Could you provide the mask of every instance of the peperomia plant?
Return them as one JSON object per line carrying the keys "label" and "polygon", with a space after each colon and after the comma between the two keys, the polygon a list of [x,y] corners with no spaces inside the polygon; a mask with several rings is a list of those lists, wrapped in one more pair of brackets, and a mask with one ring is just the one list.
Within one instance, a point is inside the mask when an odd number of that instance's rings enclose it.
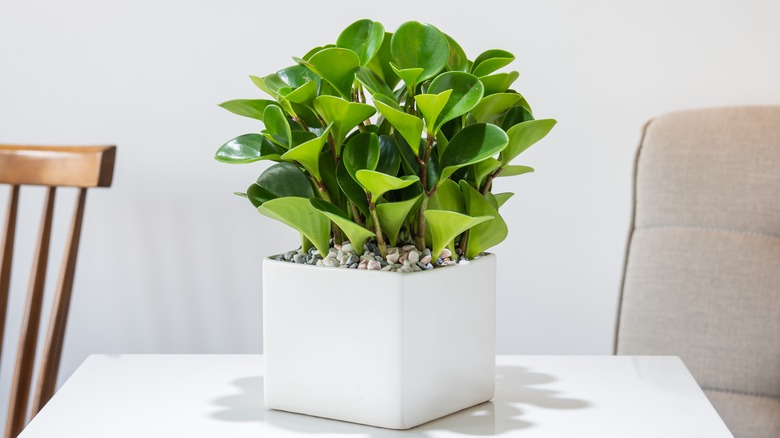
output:
{"label": "peperomia plant", "polygon": [[380,23],[365,19],[351,24],[338,36],[336,43],[314,48],[300,58],[293,58],[296,64],[263,77],[249,76],[271,99],[230,100],[220,105],[233,113],[263,121],[265,130],[236,137],[219,148],[215,158],[225,163],[247,163],[263,160],[275,160],[243,194],[263,214],[299,230],[304,251],[312,247],[327,255],[331,243],[349,240],[356,249],[373,240],[382,256],[387,257],[387,243],[412,242],[421,251],[428,247],[434,259],[445,250],[471,259],[507,238],[508,228],[498,211],[513,193],[491,193],[494,178],[532,173],[532,168],[512,163],[517,156],[548,134],[556,122],[551,119],[535,120],[528,102],[511,87],[519,72],[497,72],[516,58],[510,52],[492,48],[470,61],[456,41],[433,26],[412,21],[403,24],[393,33],[386,32]]}

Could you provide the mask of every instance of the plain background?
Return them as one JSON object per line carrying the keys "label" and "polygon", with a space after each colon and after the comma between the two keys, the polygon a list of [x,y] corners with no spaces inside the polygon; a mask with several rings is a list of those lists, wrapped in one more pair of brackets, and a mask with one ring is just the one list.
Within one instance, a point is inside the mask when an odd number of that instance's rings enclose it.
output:
{"label": "plain background", "polygon": [[[517,354],[611,354],[625,244],[630,220],[633,159],[644,122],[657,115],[678,109],[743,104],[776,104],[780,98],[780,3],[773,1],[502,1],[290,2],[161,0],[10,0],[0,3],[0,143],[43,144],[117,144],[119,148],[113,188],[90,192],[60,381],[64,380],[90,353],[261,353],[261,257],[297,246],[297,233],[254,212],[248,203],[230,193],[247,187],[268,164],[232,166],[214,162],[212,153],[229,138],[262,129],[257,122],[224,112],[217,104],[228,99],[263,97],[246,76],[263,76],[288,65],[312,47],[335,41],[340,30],[359,18],[373,18],[390,30],[410,19],[431,23],[457,39],[472,59],[485,49],[502,48],[518,55],[511,67],[521,72],[516,87],[532,105],[537,118],[556,118],[560,123],[546,139],[523,155],[521,162],[537,169],[535,174],[497,181],[497,190],[517,193],[502,211],[511,229],[508,239],[493,250],[499,255],[498,300],[498,352]],[[2,400],[6,400],[32,250],[18,248],[1,373]],[[35,239],[43,191],[33,188],[22,199],[19,241]],[[52,255],[59,258],[69,217],[60,210]],[[57,205],[69,210],[75,194],[63,189]],[[47,286],[56,284],[56,264]],[[3,206],[8,194],[0,191]]]}

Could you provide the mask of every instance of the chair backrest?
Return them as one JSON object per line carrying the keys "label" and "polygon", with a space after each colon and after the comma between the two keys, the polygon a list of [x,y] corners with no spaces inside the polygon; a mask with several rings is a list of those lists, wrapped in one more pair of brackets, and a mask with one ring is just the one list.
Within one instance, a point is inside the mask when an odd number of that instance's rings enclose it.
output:
{"label": "chair backrest", "polygon": [[32,408],[32,415],[38,412],[54,393],[63,343],[82,225],[87,189],[93,187],[110,187],[112,180],[116,148],[112,146],[88,147],[64,147],[0,145],[0,184],[10,184],[9,206],[2,234],[2,250],[0,254],[0,351],[2,346],[11,276],[20,189],[20,185],[36,185],[48,187],[42,217],[22,322],[8,412],[5,437],[16,437],[27,423],[37,342],[39,332],[55,197],[57,187],[75,187],[79,189],[54,300],[44,349],[41,359]]}
{"label": "chair backrest", "polygon": [[647,123],[637,159],[634,199],[634,218],[627,253],[616,341],[616,354],[673,354],[681,357],[703,389],[754,395],[780,399],[780,107],[735,107],[678,112],[659,117]]}

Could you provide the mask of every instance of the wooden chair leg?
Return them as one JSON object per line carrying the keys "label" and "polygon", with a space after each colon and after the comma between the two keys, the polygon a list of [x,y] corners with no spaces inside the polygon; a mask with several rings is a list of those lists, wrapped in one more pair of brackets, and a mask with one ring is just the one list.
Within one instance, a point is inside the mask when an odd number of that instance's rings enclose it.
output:
{"label": "wooden chair leg", "polygon": [[22,325],[11,392],[5,435],[6,438],[16,438],[26,425],[30,391],[34,365],[35,353],[38,336],[43,296],[48,259],[56,187],[49,187],[44,208],[42,221],[31,274],[30,286],[28,291]]}
{"label": "wooden chair leg", "polygon": [[15,231],[18,207],[19,191],[19,186],[15,185],[11,187],[6,220],[3,232],[3,248],[0,254],[0,354],[2,350],[7,309],[7,305],[10,287],[11,272],[15,238]]}
{"label": "wooden chair leg", "polygon": [[32,411],[33,418],[47,402],[55,392],[65,333],[72,291],[86,199],[87,188],[81,188],[78,197],[64,254],[57,288],[54,298],[48,333],[37,380],[36,391]]}

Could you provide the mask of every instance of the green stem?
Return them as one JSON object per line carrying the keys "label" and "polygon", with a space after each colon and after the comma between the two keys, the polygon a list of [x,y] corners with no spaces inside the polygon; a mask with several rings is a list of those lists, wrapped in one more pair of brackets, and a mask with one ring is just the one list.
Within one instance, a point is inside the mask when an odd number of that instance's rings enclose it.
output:
{"label": "green stem", "polygon": [[420,171],[421,173],[420,178],[423,188],[423,200],[420,207],[418,215],[417,234],[416,232],[415,243],[419,251],[423,251],[425,248],[425,240],[426,224],[424,214],[427,208],[429,198],[433,194],[434,190],[428,191],[427,184],[427,165],[430,158],[435,137],[429,134],[426,140],[425,150],[421,151],[422,157],[421,161],[419,161]]}
{"label": "green stem", "polygon": [[425,250],[425,242],[426,224],[424,214],[427,208],[428,200],[429,199],[428,195],[424,193],[423,196],[423,200],[420,207],[418,217],[417,232],[415,236],[415,244],[418,250],[423,251]]}
{"label": "green stem", "polygon": [[374,231],[376,235],[377,245],[380,251],[380,254],[384,259],[387,255],[387,251],[385,242],[383,237],[382,232],[380,225],[378,216],[376,212],[375,204],[373,201],[369,203],[369,210],[374,223]]}
{"label": "green stem", "polygon": [[490,190],[492,186],[493,179],[500,174],[503,169],[503,166],[502,166],[488,176],[482,188],[481,193],[483,196],[487,196],[486,195]]}

